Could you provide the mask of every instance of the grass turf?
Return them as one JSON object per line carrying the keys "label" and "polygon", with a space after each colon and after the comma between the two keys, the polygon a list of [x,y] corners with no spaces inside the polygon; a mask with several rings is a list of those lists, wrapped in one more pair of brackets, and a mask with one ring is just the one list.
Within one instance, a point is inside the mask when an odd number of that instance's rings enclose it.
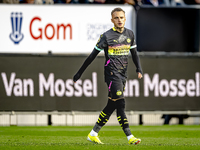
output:
{"label": "grass turf", "polygon": [[66,126],[66,127],[61,126],[33,127],[19,127],[15,126],[7,127],[0,127],[0,150],[8,150],[12,149],[19,150],[31,149],[38,150],[47,150],[45,149],[60,150],[64,149],[67,150],[114,150],[112,149],[119,150],[117,149],[124,150],[132,149],[139,150],[166,150],[178,150],[182,149],[191,150],[195,150],[200,149],[200,126],[171,125],[171,126],[166,125],[164,126],[132,126],[130,127],[134,135],[142,139],[142,142],[138,145],[128,145],[126,137],[119,126],[107,126],[103,127],[99,134],[100,138],[104,145],[97,145],[87,141],[86,138],[92,127],[88,126],[80,127],[77,126],[73,127]]}

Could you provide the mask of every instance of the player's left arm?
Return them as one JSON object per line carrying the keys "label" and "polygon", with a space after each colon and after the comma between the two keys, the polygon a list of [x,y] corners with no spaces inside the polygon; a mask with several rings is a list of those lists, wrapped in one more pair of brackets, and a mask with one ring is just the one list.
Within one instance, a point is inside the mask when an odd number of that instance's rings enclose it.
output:
{"label": "player's left arm", "polygon": [[138,77],[140,80],[143,76],[142,73],[143,75],[142,70],[139,57],[137,53],[136,44],[134,47],[130,49],[131,55],[132,55],[132,59],[136,67],[136,72],[138,73]]}

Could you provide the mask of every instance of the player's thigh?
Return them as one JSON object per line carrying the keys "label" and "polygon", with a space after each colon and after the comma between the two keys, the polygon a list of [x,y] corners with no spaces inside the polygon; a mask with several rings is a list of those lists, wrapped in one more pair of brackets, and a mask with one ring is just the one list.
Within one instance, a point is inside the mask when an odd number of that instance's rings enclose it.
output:
{"label": "player's thigh", "polygon": [[113,81],[111,80],[107,82],[109,93],[109,97],[111,97],[111,99],[115,99],[116,100],[124,97],[123,90],[124,92],[124,85],[125,85],[123,81],[119,80],[113,80]]}

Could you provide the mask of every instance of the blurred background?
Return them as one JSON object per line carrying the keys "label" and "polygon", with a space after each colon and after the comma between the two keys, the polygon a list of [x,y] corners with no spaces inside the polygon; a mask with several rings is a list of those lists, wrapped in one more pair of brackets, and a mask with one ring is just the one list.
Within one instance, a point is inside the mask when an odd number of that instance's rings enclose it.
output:
{"label": "blurred background", "polygon": [[[94,125],[98,118],[99,113],[107,102],[107,87],[104,81],[104,52],[101,52],[84,73],[79,81],[73,83],[72,77],[78,70],[84,61],[93,49],[101,34],[114,26],[111,22],[111,12],[114,8],[120,7],[126,11],[126,23],[125,27],[134,31],[138,51],[143,71],[143,80],[137,80],[136,69],[131,59],[129,58],[128,77],[124,93],[126,100],[126,110],[130,125],[148,125],[179,124],[191,125],[200,124],[200,0],[0,0],[0,83],[0,126],[45,126],[49,125],[60,126],[73,126]],[[119,125],[114,112],[107,125]]]}

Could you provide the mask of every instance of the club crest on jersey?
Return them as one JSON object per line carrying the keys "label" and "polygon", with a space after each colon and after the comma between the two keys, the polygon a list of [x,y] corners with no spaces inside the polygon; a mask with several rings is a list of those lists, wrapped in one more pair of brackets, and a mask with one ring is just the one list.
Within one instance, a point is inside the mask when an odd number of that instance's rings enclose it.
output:
{"label": "club crest on jersey", "polygon": [[23,17],[21,11],[20,13],[16,12],[14,13],[13,11],[11,14],[11,21],[12,33],[10,34],[10,38],[14,43],[15,44],[19,44],[19,43],[24,37],[24,36],[21,32],[22,25],[22,21]]}
{"label": "club crest on jersey", "polygon": [[131,41],[130,37],[129,39],[128,37],[127,42],[130,43]]}

